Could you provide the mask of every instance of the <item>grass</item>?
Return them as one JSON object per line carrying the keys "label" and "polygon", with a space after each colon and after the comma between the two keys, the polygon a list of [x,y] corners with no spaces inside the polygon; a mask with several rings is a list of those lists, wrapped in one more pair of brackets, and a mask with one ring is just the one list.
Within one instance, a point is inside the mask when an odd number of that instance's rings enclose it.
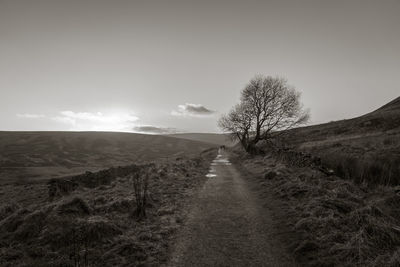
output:
{"label": "grass", "polygon": [[329,176],[318,170],[308,167],[301,167],[289,166],[284,162],[269,154],[253,157],[240,155],[240,160],[245,168],[251,172],[259,184],[261,197],[265,197],[266,204],[273,210],[277,227],[282,227],[282,232],[289,233],[283,236],[287,244],[288,250],[294,253],[300,265],[313,266],[400,266],[400,254],[398,248],[400,244],[400,197],[394,188],[376,185],[372,187],[365,184],[358,184],[351,180],[346,180],[336,176]]}
{"label": "grass", "polygon": [[275,147],[260,143],[260,149],[265,154],[252,157],[238,152],[239,162],[257,178],[262,195],[266,200],[266,205],[274,211],[277,227],[282,227],[288,250],[294,253],[299,263],[308,266],[400,266],[400,198],[398,187],[400,183],[400,97],[392,102],[373,112],[357,118],[295,129],[284,132],[275,140]]}
{"label": "grass", "polygon": [[[327,134],[324,140],[313,140],[309,139],[299,140],[291,136],[290,139],[284,138],[279,141],[281,147],[275,155],[289,164],[300,166],[309,166],[317,162],[320,167],[333,170],[336,175],[344,179],[352,180],[359,184],[364,183],[371,186],[382,185],[396,186],[400,184],[400,131],[395,130],[390,132],[369,133],[338,137]],[[267,146],[262,146],[263,151],[278,150],[275,148],[271,148]]]}
{"label": "grass", "polygon": [[[296,151],[305,153],[320,159],[322,164],[327,168],[333,169],[336,175],[345,179],[349,179],[359,183],[365,183],[371,185],[400,185],[400,108],[400,98],[398,98],[376,110],[363,116],[351,119],[338,121],[317,125],[292,129],[281,133],[280,137],[275,142]],[[268,152],[268,147],[261,147]]]}
{"label": "grass", "polygon": [[338,176],[347,179],[351,179],[358,183],[365,183],[371,185],[400,185],[400,158],[394,158],[391,156],[368,156],[360,157],[336,154],[324,154],[322,158],[323,163],[333,169]]}
{"label": "grass", "polygon": [[[175,237],[175,233],[185,221],[187,203],[204,181],[210,163],[215,156],[216,150],[210,150],[197,157],[178,158],[141,165],[134,165],[109,169],[98,172],[88,172],[77,176],[52,180],[47,183],[22,184],[9,184],[0,188],[0,266],[132,266],[149,265],[157,266],[167,263],[170,246]],[[130,176],[137,173],[149,175],[146,205],[146,216],[138,221],[134,213],[137,205]]]}

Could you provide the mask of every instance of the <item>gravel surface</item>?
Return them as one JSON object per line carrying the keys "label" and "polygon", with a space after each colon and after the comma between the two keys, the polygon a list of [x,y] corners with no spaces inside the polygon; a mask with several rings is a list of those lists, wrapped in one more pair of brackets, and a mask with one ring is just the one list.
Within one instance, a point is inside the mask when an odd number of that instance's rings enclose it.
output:
{"label": "gravel surface", "polygon": [[277,239],[278,234],[273,226],[271,215],[254,193],[249,188],[248,182],[243,179],[234,165],[229,162],[227,153],[222,150],[211,165],[209,179],[204,185],[194,202],[186,224],[179,236],[169,266],[295,266],[292,259],[286,252]]}

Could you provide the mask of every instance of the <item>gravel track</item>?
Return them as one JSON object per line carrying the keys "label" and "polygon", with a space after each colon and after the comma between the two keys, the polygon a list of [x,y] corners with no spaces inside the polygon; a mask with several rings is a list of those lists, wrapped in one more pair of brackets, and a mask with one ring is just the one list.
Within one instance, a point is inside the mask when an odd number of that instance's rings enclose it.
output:
{"label": "gravel track", "polygon": [[277,239],[278,234],[272,225],[272,218],[267,208],[265,208],[254,192],[249,189],[248,182],[242,178],[235,166],[229,162],[227,153],[221,150],[210,167],[209,180],[205,183],[194,202],[187,221],[178,238],[169,266],[295,266],[292,259],[285,251]]}

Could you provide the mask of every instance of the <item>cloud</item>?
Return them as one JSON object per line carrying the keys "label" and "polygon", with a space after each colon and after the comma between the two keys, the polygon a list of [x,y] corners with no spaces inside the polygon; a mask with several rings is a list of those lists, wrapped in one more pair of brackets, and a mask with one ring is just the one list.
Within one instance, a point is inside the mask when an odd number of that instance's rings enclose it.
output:
{"label": "cloud", "polygon": [[35,114],[25,113],[23,114],[16,114],[17,117],[22,118],[34,119],[43,118],[46,116],[41,114]]}
{"label": "cloud", "polygon": [[131,131],[132,127],[139,118],[131,114],[127,113],[122,113],[104,114],[100,112],[95,113],[87,112],[61,111],[60,115],[52,118],[55,121],[65,124],[69,125],[70,130],[77,131]]}
{"label": "cloud", "polygon": [[177,129],[173,128],[168,128],[152,126],[136,126],[134,127],[133,128],[134,133],[135,132],[151,134],[173,134],[178,132]]}
{"label": "cloud", "polygon": [[178,105],[178,111],[172,110],[171,115],[177,116],[181,116],[200,117],[206,117],[211,116],[216,112],[214,111],[209,109],[200,104],[195,104],[187,103],[184,105]]}

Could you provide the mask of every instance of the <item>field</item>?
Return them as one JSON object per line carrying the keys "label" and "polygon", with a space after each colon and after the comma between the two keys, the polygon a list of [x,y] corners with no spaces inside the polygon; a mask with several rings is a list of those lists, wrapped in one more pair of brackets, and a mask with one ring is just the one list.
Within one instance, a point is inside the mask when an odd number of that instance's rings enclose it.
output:
{"label": "field", "polygon": [[[187,206],[193,196],[205,181],[210,162],[216,155],[215,144],[163,136],[120,133],[92,132],[0,132],[0,139],[0,266],[115,266],[161,265],[167,262],[177,231],[183,223],[187,212]],[[134,184],[134,177],[148,177],[148,182],[145,207],[146,217],[139,216]]]}
{"label": "field", "polygon": [[[195,156],[177,157],[142,165],[131,165],[103,170],[95,173],[89,172],[76,176],[54,179],[47,182],[23,184],[13,184],[3,185],[0,190],[0,266],[158,266],[166,263],[176,232],[181,226],[188,211],[186,205],[205,181],[210,162],[215,156],[216,151],[212,149]],[[132,177],[137,174],[141,176],[148,175],[149,179],[146,209],[147,216],[143,218],[135,216],[136,204]]]}
{"label": "field", "polygon": [[0,184],[9,183],[23,183],[58,177],[78,174],[87,171],[95,171],[116,166],[142,163],[151,160],[167,159],[171,157],[196,155],[203,150],[215,146],[214,144],[163,136],[123,133],[101,132],[0,132]]}

